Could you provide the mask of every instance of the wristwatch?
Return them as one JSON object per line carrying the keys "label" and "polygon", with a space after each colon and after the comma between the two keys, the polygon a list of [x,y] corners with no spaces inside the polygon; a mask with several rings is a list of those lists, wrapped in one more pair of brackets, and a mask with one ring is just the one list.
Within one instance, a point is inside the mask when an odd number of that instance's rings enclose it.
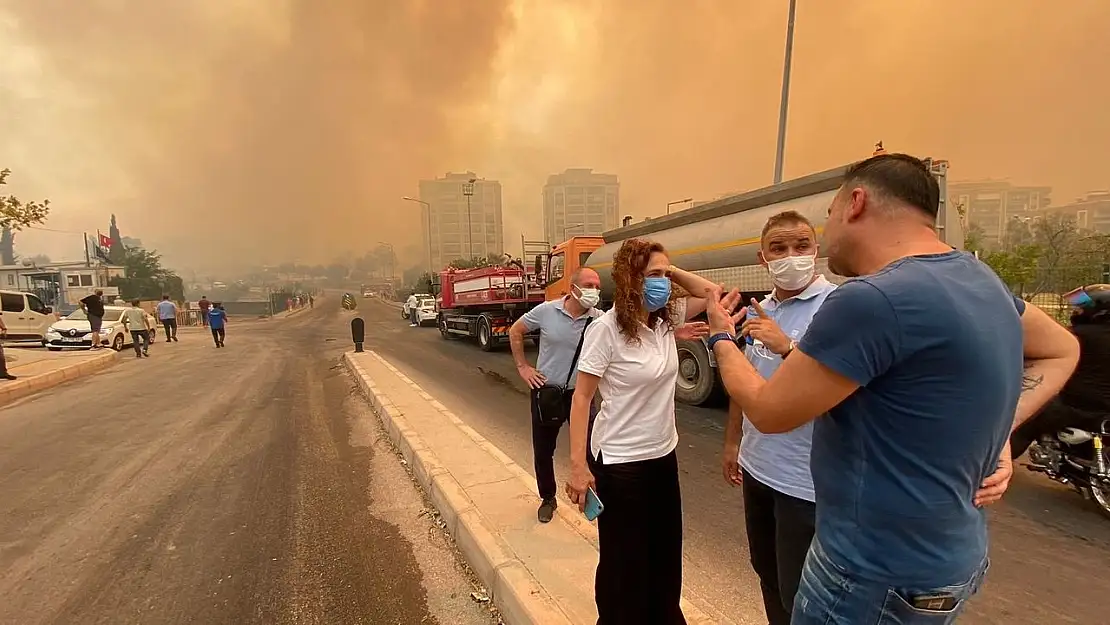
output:
{"label": "wristwatch", "polygon": [[788,356],[794,351],[797,346],[797,341],[791,340],[789,344],[788,348],[782,356],[783,360]]}
{"label": "wristwatch", "polygon": [[724,341],[733,341],[733,336],[725,332],[721,332],[710,336],[707,342],[708,347],[709,351],[713,351],[714,347],[717,342]]}

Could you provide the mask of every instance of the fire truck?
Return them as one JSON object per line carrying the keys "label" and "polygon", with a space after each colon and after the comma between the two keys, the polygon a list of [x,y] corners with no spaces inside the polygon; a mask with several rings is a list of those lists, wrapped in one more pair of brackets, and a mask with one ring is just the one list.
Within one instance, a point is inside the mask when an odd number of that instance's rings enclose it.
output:
{"label": "fire truck", "polygon": [[519,266],[493,266],[464,270],[447,269],[438,273],[437,323],[443,339],[474,338],[483,351],[491,351],[507,341],[510,326],[528,311],[545,301],[545,292],[542,284],[536,281],[536,275]]}

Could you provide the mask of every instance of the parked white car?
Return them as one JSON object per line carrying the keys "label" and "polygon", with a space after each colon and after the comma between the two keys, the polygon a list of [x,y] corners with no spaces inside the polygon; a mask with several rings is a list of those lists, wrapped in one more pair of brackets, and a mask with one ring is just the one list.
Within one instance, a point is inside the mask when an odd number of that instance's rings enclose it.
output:
{"label": "parked white car", "polygon": [[427,324],[436,325],[437,315],[435,304],[435,299],[429,296],[418,296],[417,309],[416,307],[417,317],[417,322],[421,327]]}
{"label": "parked white car", "polygon": [[7,329],[7,340],[12,342],[25,341],[41,342],[49,328],[57,319],[51,308],[45,305],[39,297],[31,293],[4,290],[0,292],[0,314]]}
{"label": "parked white car", "polygon": [[[85,312],[80,309],[51,325],[42,343],[51,351],[58,351],[69,348],[88,349],[92,347],[91,327]],[[109,346],[117,352],[133,344],[132,336],[123,323],[123,314],[127,307],[115,306],[106,306],[100,337],[101,344]],[[153,316],[146,314],[148,321],[153,329],[151,339],[152,343],[157,333],[157,323]]]}
{"label": "parked white car", "polygon": [[[414,294],[417,300],[417,306],[420,307],[425,300],[431,300],[434,308],[434,300],[430,294],[416,293],[418,294]],[[410,317],[408,298],[401,307],[401,318],[408,320]]]}

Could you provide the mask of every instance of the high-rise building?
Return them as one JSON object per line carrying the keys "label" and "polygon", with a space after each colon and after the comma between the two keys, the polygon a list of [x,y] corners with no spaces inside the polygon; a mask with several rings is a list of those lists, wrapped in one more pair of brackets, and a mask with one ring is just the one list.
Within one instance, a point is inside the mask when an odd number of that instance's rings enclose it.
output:
{"label": "high-rise building", "polygon": [[429,263],[437,271],[453,261],[462,258],[486,257],[496,259],[504,252],[504,241],[500,182],[478,178],[472,171],[463,173],[448,173],[443,177],[419,182],[420,200],[428,204],[422,219],[425,249]]}
{"label": "high-rise building", "polygon": [[984,181],[951,182],[947,186],[949,206],[963,211],[967,225],[980,228],[985,243],[996,244],[1003,238],[1011,220],[1034,216],[1034,212],[1049,206],[1051,202],[1051,187],[1043,186],[1019,186],[1004,180],[988,180]]}
{"label": "high-rise building", "polygon": [[549,176],[543,191],[543,213],[544,237],[552,245],[576,235],[598,235],[619,226],[619,183],[617,175],[593,173],[592,169],[572,168],[561,173]]}

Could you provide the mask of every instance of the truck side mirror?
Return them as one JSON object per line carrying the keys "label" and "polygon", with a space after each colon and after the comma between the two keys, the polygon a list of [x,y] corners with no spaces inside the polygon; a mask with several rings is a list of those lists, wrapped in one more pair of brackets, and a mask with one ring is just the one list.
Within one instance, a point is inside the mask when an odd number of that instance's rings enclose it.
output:
{"label": "truck side mirror", "polygon": [[545,271],[543,263],[544,255],[540,254],[535,256],[534,267],[534,273],[537,284],[542,286],[546,286],[546,280]]}

